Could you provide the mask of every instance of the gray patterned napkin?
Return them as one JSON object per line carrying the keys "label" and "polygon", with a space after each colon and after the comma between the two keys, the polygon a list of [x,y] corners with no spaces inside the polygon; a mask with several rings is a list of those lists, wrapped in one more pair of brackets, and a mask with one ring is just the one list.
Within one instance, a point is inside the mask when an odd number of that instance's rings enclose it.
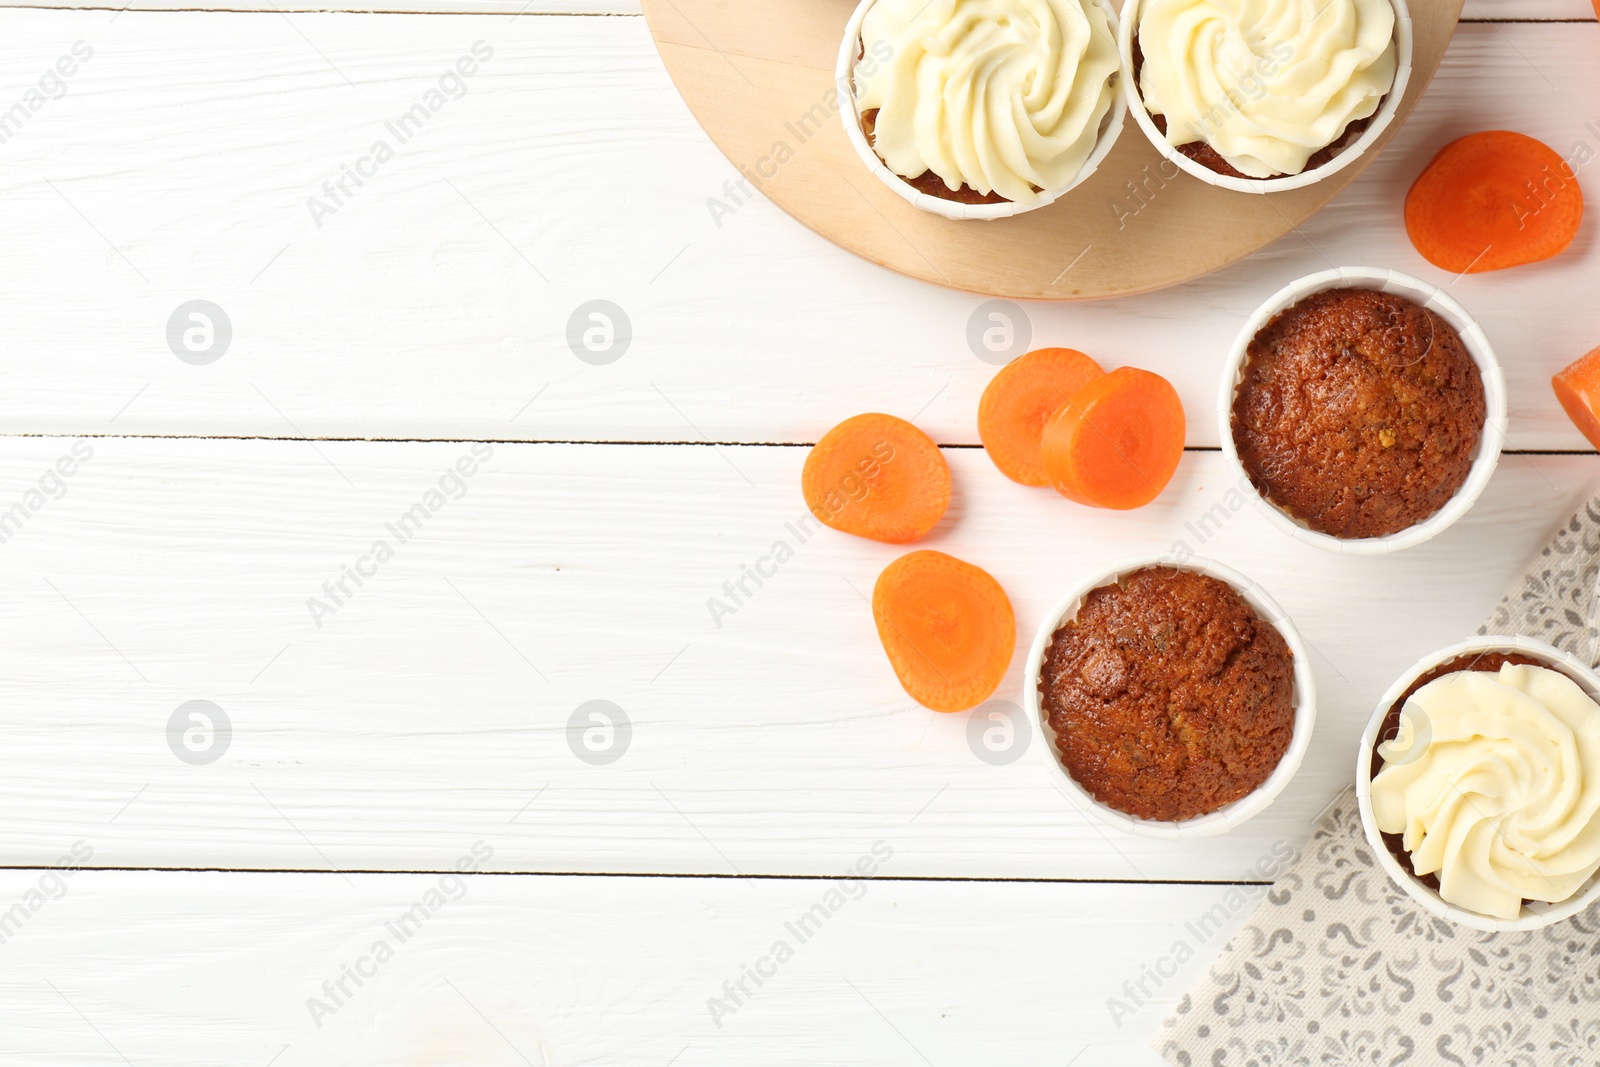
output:
{"label": "gray patterned napkin", "polygon": [[[1155,1038],[1154,1045],[1175,1067],[1334,1067],[1453,1064],[1462,1067],[1597,1067],[1600,1063],[1600,906],[1538,932],[1483,933],[1430,917],[1389,881],[1367,846],[1352,788],[1326,810],[1297,863],[1278,879],[1248,924],[1225,947],[1205,980],[1182,998]],[[1497,606],[1479,633],[1525,633],[1593,663],[1600,659],[1596,604],[1600,586],[1600,496],[1582,506]]]}

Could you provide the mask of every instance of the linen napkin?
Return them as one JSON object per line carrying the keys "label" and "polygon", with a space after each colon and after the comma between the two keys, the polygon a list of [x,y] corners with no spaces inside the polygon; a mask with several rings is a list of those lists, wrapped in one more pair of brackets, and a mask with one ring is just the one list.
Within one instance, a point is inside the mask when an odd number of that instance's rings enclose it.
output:
{"label": "linen napkin", "polygon": [[[1247,925],[1225,947],[1206,979],[1180,1000],[1152,1043],[1174,1067],[1260,1067],[1437,1064],[1483,1067],[1595,1067],[1600,1064],[1600,905],[1538,932],[1484,933],[1431,917],[1392,884],[1367,847],[1352,787],[1327,808],[1299,859],[1277,880]],[[1492,612],[1478,633],[1520,633],[1545,641],[1594,665],[1600,657],[1600,630],[1596,612],[1600,573],[1600,500],[1597,495],[1576,512]]]}

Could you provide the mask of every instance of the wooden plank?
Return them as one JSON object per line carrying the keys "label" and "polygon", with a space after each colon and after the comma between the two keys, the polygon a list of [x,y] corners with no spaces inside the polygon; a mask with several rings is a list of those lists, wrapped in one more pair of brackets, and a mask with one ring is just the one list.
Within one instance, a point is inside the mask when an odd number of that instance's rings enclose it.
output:
{"label": "wooden plank", "polygon": [[1595,8],[1586,0],[1466,0],[1462,18],[1473,20],[1523,21],[1528,20],[1591,20],[1595,18]]}
{"label": "wooden plank", "polygon": [[[342,12],[488,14],[562,14],[639,15],[641,10],[638,0],[295,0],[273,3],[268,0],[230,0],[226,10],[277,12],[323,11]],[[1463,17],[1473,20],[1551,20],[1593,19],[1595,10],[1584,0],[1466,0]],[[99,5],[109,10],[182,10],[215,11],[219,8],[194,0],[132,0],[124,4],[105,0]],[[81,0],[0,0],[0,7],[82,8],[90,5]]]}
{"label": "wooden plank", "polygon": [[[1004,480],[979,450],[948,450],[957,492],[949,517],[925,542],[990,569],[1013,596],[1023,648],[1044,611],[1083,570],[1127,554],[1188,546],[1244,569],[1283,603],[1312,647],[1321,708],[1314,745],[1297,779],[1272,809],[1230,836],[1189,845],[1122,839],[1087,822],[1057,790],[1043,749],[1030,739],[1008,766],[985,761],[980,723],[915,707],[894,682],[863,601],[882,566],[903,550],[822,530],[800,542],[799,449],[497,444],[485,460],[468,445],[98,439],[55,500],[29,498],[70,444],[61,439],[9,439],[0,450],[0,516],[32,511],[0,546],[8,767],[0,792],[8,830],[0,863],[41,863],[64,841],[93,835],[99,863],[117,866],[403,869],[448,867],[464,838],[493,835],[504,868],[528,871],[827,874],[861,838],[894,837],[906,876],[1240,879],[1263,849],[1304,835],[1316,813],[1349,783],[1356,741],[1375,697],[1418,655],[1464,636],[1600,473],[1599,457],[1510,457],[1470,516],[1440,539],[1390,559],[1336,559],[1280,535],[1249,507],[1234,512],[1219,454],[1190,453],[1159,503],[1133,513],[1098,512]],[[233,732],[207,764],[182,757],[193,700],[220,706]],[[588,718],[590,701],[609,701],[627,715],[627,731]],[[996,697],[1021,701],[1020,653]],[[744,576],[754,566],[774,573],[759,588]],[[470,479],[445,478],[465,456]],[[794,553],[775,566],[777,541]]]}
{"label": "wooden plank", "polygon": [[[0,0],[0,8],[90,9],[114,13],[120,11],[173,12],[297,14],[311,13],[494,15],[510,17],[541,15],[639,16],[641,12],[638,0],[281,0],[231,0],[224,6],[191,0]],[[1556,0],[1539,0],[1548,4]]]}
{"label": "wooden plank", "polygon": [[[8,931],[0,1005],[0,1049],[13,1061],[41,1064],[304,1065],[468,1064],[491,1067],[581,1063],[735,1065],[770,1061],[851,1065],[984,1063],[1160,1066],[1148,1042],[1163,1016],[1249,911],[1247,900],[1223,887],[651,879],[356,876],[168,873],[7,871],[0,875],[0,900],[8,906],[34,892],[41,906]],[[1168,974],[1145,984],[1150,997],[1133,1007],[1121,985],[1160,965]],[[897,861],[892,841],[843,842],[853,864],[876,844],[891,855],[878,869],[888,875]],[[747,993],[736,1005],[722,985],[744,980]],[[1132,1007],[1114,1017],[1107,1004],[1114,995]],[[803,942],[789,926],[813,915]],[[1194,954],[1172,973],[1179,943]],[[402,929],[395,924],[420,904],[420,916]],[[792,950],[780,964],[772,952],[780,940]],[[312,1020],[311,999],[333,1008]],[[1208,912],[1222,923],[1196,934]],[[732,1007],[712,1018],[712,999]],[[743,972],[766,971],[759,987]],[[343,980],[345,996],[322,985]]]}
{"label": "wooden plank", "polygon": [[[965,337],[979,300],[894,276],[837,251],[757,197],[715,224],[706,206],[737,174],[705,138],[671,87],[639,19],[207,15],[16,11],[6,14],[8,84],[27,84],[80,38],[95,49],[62,99],[51,102],[6,143],[8,212],[0,222],[7,387],[0,399],[0,431],[486,438],[810,441],[843,415],[877,408],[915,416],[942,441],[973,443],[975,400],[994,368],[974,356]],[[1448,283],[1409,248],[1398,224],[1403,189],[1434,149],[1460,132],[1497,124],[1526,130],[1566,149],[1583,139],[1600,148],[1587,101],[1600,98],[1600,27],[1585,25],[1463,26],[1437,82],[1393,148],[1313,223],[1242,264],[1174,292],[1106,304],[1029,306],[1034,341],[1081,346],[1109,363],[1140,362],[1173,378],[1191,413],[1191,442],[1212,444],[1216,368],[1240,321],[1283,281],[1333,263],[1385,263]],[[1558,262],[1453,283],[1502,347],[1512,388],[1512,442],[1519,447],[1583,447],[1549,394],[1548,375],[1597,342],[1586,297],[1599,252],[1587,235]],[[367,151],[479,39],[495,50],[468,86],[317,228],[306,201]],[[633,325],[632,346],[609,366],[580,362],[565,340],[571,313],[594,298],[621,304]],[[234,327],[228,352],[208,366],[179,361],[165,337],[170,316],[193,298],[221,304]]]}

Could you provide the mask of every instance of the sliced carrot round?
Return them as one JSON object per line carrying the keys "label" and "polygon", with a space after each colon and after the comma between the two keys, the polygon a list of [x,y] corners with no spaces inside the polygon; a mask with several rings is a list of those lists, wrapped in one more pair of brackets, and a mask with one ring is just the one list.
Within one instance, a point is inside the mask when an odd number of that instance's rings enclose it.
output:
{"label": "sliced carrot round", "polygon": [[964,711],[985,701],[1002,682],[1015,648],[1016,626],[1012,605],[999,583],[983,569],[941,552],[918,549],[890,563],[880,575],[874,589],[872,607],[880,639],[901,686],[917,702],[938,712]]}
{"label": "sliced carrot round", "polygon": [[1042,438],[1043,464],[1052,486],[1065,497],[1086,505],[1122,510],[1140,507],[1154,500],[1170,480],[1184,451],[1185,419],[1180,399],[1169,382],[1154,372],[1123,366],[1089,382],[1047,423]]}
{"label": "sliced carrot round", "polygon": [[1513,131],[1493,130],[1468,135],[1446,145],[1421,173],[1406,196],[1404,215],[1407,232],[1418,252],[1433,265],[1455,273],[1479,273],[1545,260],[1567,249],[1578,231],[1583,212],[1583,197],[1573,171],[1558,153],[1538,140]]}
{"label": "sliced carrot round", "polygon": [[887,543],[904,543],[916,540],[931,529],[945,513],[951,499],[951,477],[947,462],[933,440],[909,422],[890,415],[871,413],[849,418],[824,434],[807,456],[802,473],[802,491],[809,509],[821,522],[840,531]]}
{"label": "sliced carrot round", "polygon": [[990,459],[1005,476],[1027,486],[1045,486],[1049,484],[1042,462],[1041,439],[1045,423],[1087,382],[1104,374],[1103,369],[1085,353],[1066,348],[1045,348],[1029,352],[1003,367],[991,380],[981,398],[978,411],[978,433]]}
{"label": "sliced carrot round", "polygon": [[1562,370],[1552,377],[1553,390],[1566,414],[1594,447],[1600,450],[1600,348],[1596,348]]}

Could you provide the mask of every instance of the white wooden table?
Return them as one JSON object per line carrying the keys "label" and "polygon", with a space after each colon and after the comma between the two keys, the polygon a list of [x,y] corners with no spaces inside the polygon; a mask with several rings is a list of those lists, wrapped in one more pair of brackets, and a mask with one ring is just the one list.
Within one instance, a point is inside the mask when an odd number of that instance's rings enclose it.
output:
{"label": "white wooden table", "polygon": [[[1349,778],[1359,728],[1379,690],[1417,654],[1466,634],[1562,514],[1600,483],[1600,464],[1557,409],[1548,375],[1600,341],[1595,224],[1553,263],[1452,281],[1414,254],[1398,222],[1408,180],[1446,140],[1494,125],[1600,151],[1600,30],[1583,0],[1472,0],[1438,80],[1389,152],[1312,224],[1240,265],[1185,288],[1112,304],[1029,306],[1035,339],[1158,370],[1175,381],[1191,414],[1190,451],[1162,500],[1135,514],[1098,513],[1004,481],[975,446],[975,400],[993,370],[963,340],[977,298],[908,281],[849,258],[757,198],[717,224],[706,205],[736,173],[685,111],[628,0],[400,0],[372,0],[379,13],[250,0],[263,11],[170,10],[173,0],[95,7],[57,0],[0,14],[5,33],[1,183],[0,574],[7,758],[0,786],[0,1055],[35,1065],[1000,1064],[1156,1066],[1149,1034],[1227,936],[1220,933],[1124,1018],[1107,1008],[1279,848],[1295,844]],[[1047,604],[1087,566],[1181,541],[1248,571],[1284,603],[1315,650],[1321,714],[1311,756],[1275,807],[1232,835],[1192,846],[1112,837],[1073,812],[1036,744],[997,766],[969,744],[969,719],[916,708],[894,683],[859,595],[897,550],[824,531],[717,626],[706,606],[804,512],[797,482],[807,443],[840,418],[867,409],[913,416],[949,449],[957,502],[928,542],[991,569],[1013,596],[1025,642]],[[1512,389],[1510,450],[1481,504],[1446,536],[1390,560],[1339,560],[1288,541],[1248,508],[1194,534],[1227,487],[1210,414],[1222,352],[1243,316],[1282,282],[1332,263],[1389,265],[1451,286],[1496,342]],[[565,340],[569,315],[596,298],[626,311],[632,342],[614,363],[581,362]],[[214,302],[232,325],[220,359],[189,363],[168,347],[168,318],[192,299]],[[374,162],[370,146],[481,42],[478,61],[393,155]],[[621,708],[627,725],[583,739],[568,722],[590,700]],[[183,737],[191,700],[222,708],[232,733]],[[323,210],[307,207],[348,165],[366,176]],[[876,849],[872,881],[841,880]],[[1020,698],[1020,655],[999,696]]]}

